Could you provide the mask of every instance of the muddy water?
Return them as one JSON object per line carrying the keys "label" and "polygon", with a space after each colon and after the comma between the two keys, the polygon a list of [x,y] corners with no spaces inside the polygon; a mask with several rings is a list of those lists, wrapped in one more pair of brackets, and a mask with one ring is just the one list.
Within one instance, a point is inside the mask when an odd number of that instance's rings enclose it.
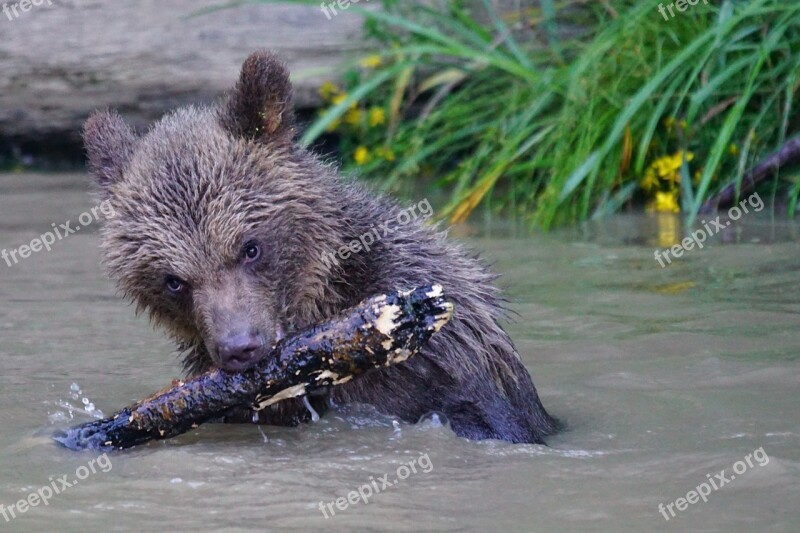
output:
{"label": "muddy water", "polygon": [[[106,413],[163,386],[180,371],[169,344],[117,296],[98,265],[97,237],[94,223],[13,266],[0,263],[0,505],[0,512],[45,486],[59,488],[46,505],[39,502],[7,522],[0,513],[0,530],[37,531],[175,530],[494,531],[800,531],[800,227],[787,222],[772,223],[767,216],[747,214],[701,250],[692,250],[663,270],[653,258],[654,249],[670,245],[681,234],[676,219],[633,215],[546,235],[525,235],[506,225],[479,227],[466,239],[496,265],[517,314],[509,328],[548,408],[570,426],[547,447],[461,440],[437,419],[410,427],[363,412],[340,413],[299,429],[207,426],[181,438],[103,457],[69,452],[56,447],[46,438],[55,428],[92,419],[92,407]],[[67,220],[75,220],[93,204],[84,192],[82,176],[0,176],[0,246],[10,250]]]}

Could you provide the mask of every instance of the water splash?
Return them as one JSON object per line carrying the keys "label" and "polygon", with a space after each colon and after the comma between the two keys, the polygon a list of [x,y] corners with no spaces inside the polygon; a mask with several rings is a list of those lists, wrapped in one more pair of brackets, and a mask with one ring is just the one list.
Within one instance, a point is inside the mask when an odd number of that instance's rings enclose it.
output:
{"label": "water splash", "polygon": [[59,410],[48,414],[48,418],[51,423],[55,423],[72,421],[75,417],[75,413],[86,415],[95,419],[106,418],[102,411],[98,409],[88,396],[85,395],[77,383],[72,383],[69,390],[69,396],[72,401],[61,399],[52,402]]}

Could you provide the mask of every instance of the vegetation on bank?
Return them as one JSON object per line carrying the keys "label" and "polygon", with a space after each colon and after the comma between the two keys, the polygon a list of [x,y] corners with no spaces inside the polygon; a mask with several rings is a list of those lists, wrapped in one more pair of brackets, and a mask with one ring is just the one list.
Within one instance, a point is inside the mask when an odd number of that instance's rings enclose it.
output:
{"label": "vegetation on bank", "polygon": [[[454,222],[465,220],[477,206],[524,217],[542,228],[608,215],[630,205],[643,205],[654,211],[683,212],[691,222],[705,202],[726,185],[740,184],[748,169],[781,147],[800,124],[796,111],[800,71],[800,3],[771,0],[701,2],[669,17],[656,3],[633,0],[542,0],[518,10],[498,12],[489,0],[444,0],[422,3],[383,0],[383,9],[364,10],[356,3],[343,12],[364,14],[367,34],[376,47],[342,76],[343,85],[327,84],[321,90],[328,107],[304,134],[303,143],[312,144],[327,131],[337,133],[344,167],[394,190],[433,179],[450,198],[445,213]],[[798,173],[784,169],[761,185],[760,189],[794,216],[800,191]]]}

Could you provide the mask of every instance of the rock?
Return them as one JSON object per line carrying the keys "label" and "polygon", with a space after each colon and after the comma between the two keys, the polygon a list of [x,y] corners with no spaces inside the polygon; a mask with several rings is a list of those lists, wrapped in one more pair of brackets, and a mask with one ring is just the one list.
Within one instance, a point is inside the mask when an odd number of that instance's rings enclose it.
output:
{"label": "rock", "polygon": [[275,50],[289,63],[296,89],[296,105],[301,108],[318,104],[316,90],[322,80],[334,77],[335,68],[346,55],[364,45],[360,37],[363,20],[354,12],[342,12],[329,20],[318,6],[275,4],[245,4],[214,12],[212,8],[227,4],[227,0],[130,0],[112,1],[90,0],[43,0],[41,6],[28,5],[30,11],[0,12],[0,139],[30,140],[63,138],[65,142],[78,142],[83,121],[94,108],[114,107],[140,129],[172,108],[187,103],[208,103],[228,88],[247,54],[260,47]]}

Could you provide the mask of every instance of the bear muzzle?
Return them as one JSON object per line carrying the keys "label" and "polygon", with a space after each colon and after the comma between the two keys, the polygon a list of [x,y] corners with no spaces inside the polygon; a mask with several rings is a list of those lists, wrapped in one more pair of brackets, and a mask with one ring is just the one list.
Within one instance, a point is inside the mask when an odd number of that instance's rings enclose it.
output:
{"label": "bear muzzle", "polygon": [[231,332],[221,337],[217,342],[217,355],[220,367],[230,371],[241,371],[254,365],[262,359],[267,353],[269,348],[262,334],[256,330],[251,329],[247,331],[240,330]]}

